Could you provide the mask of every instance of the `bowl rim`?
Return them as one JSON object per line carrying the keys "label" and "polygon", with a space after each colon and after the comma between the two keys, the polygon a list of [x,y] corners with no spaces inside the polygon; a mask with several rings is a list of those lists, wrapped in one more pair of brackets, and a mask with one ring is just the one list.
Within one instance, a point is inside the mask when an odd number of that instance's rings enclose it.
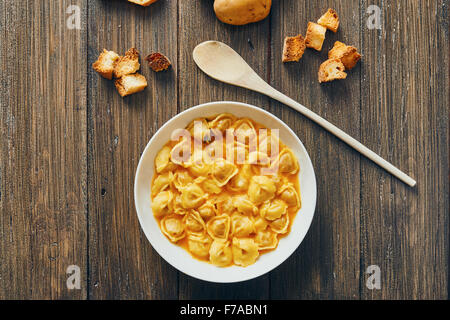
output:
{"label": "bowl rim", "polygon": [[[284,262],[288,260],[299,247],[308,233],[315,216],[317,201],[317,184],[314,167],[307,151],[302,142],[294,131],[283,121],[275,115],[259,107],[242,102],[230,101],[215,101],[197,105],[187,109],[179,113],[164,123],[153,135],[150,139],[140,157],[138,165],[136,170],[134,182],[134,203],[140,226],[147,240],[158,255],[174,268],[184,274],[196,279],[212,283],[238,283],[258,278],[276,269]],[[144,227],[144,223],[141,217],[142,213],[139,212],[138,197],[138,182],[139,174],[142,169],[144,156],[149,150],[154,142],[162,131],[173,122],[194,111],[194,110],[221,104],[241,106],[256,110],[277,121],[283,125],[283,126],[297,141],[303,150],[307,161],[312,170],[312,181],[313,187],[311,191],[313,195],[313,199],[311,199],[313,203],[313,211],[310,219],[306,223],[306,231],[296,242],[291,248],[290,252],[282,259],[269,268],[258,271],[251,275],[237,279],[228,280],[226,279],[213,279],[196,274],[192,274],[171,262],[170,259],[166,259],[165,254],[152,242],[151,238]]]}

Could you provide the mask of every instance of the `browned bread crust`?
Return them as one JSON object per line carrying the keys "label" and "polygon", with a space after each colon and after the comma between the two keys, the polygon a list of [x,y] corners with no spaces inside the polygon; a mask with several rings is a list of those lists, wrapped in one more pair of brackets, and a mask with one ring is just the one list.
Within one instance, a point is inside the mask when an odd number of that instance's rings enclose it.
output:
{"label": "browned bread crust", "polygon": [[345,68],[342,62],[338,59],[330,59],[326,61],[320,66],[318,75],[320,83],[334,81],[332,80],[346,79],[347,75],[344,71],[345,71]]}
{"label": "browned bread crust", "polygon": [[323,43],[325,39],[326,30],[328,30],[326,28],[318,24],[309,21],[308,25],[305,43],[308,48],[312,48],[318,51],[322,50]]}
{"label": "browned bread crust", "polygon": [[126,52],[125,56],[120,57],[120,58],[115,67],[114,71],[114,75],[116,78],[120,78],[125,75],[132,74],[136,73],[140,68],[139,57],[139,53],[135,48],[131,48]]}
{"label": "browned bread crust", "polygon": [[142,91],[146,88],[148,84],[146,78],[142,75],[137,73],[135,74],[125,75],[119,79],[115,80],[115,85],[120,95],[123,97]]}
{"label": "browned bread crust", "polygon": [[335,34],[338,30],[340,21],[337,12],[333,9],[330,8],[318,21],[317,23],[325,27],[329,30],[333,31]]}
{"label": "browned bread crust", "polygon": [[282,61],[285,62],[298,62],[302,57],[306,49],[306,45],[305,40],[302,35],[298,35],[294,37],[286,37],[284,41],[284,45]]}
{"label": "browned bread crust", "polygon": [[357,48],[356,48],[352,46],[348,46],[345,44],[341,42],[337,41],[334,45],[334,47],[330,50],[328,55],[329,59],[340,59],[344,65],[346,69],[346,70],[350,70],[355,67],[355,66],[360,59],[361,59],[361,55],[357,52]]}
{"label": "browned bread crust", "polygon": [[171,62],[170,61],[167,57],[160,53],[153,53],[149,55],[144,59],[149,63],[149,66],[153,71],[158,72],[165,70],[166,70],[171,66]]}
{"label": "browned bread crust", "polygon": [[117,53],[104,49],[102,53],[100,55],[97,61],[93,63],[92,68],[97,72],[103,77],[110,80],[112,79],[115,66],[120,57]]}

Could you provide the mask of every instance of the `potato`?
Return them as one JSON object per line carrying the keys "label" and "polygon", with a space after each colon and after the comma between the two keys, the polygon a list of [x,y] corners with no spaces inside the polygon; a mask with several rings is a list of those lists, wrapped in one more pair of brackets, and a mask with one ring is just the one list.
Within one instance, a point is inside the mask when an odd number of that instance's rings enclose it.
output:
{"label": "potato", "polygon": [[130,2],[143,6],[148,6],[153,3],[157,1],[158,0],[127,0]]}
{"label": "potato", "polygon": [[215,0],[214,5],[214,10],[218,19],[223,22],[228,24],[235,25],[243,25],[260,21],[264,19],[269,15],[271,8],[272,0]]}

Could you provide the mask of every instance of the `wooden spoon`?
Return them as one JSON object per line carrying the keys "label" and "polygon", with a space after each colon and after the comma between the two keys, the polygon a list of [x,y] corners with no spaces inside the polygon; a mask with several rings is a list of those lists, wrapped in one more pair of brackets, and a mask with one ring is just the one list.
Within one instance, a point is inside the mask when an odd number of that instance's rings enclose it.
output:
{"label": "wooden spoon", "polygon": [[201,70],[214,79],[230,84],[246,88],[266,95],[274,99],[291,107],[318,124],[337,137],[362,154],[411,187],[416,186],[416,181],[410,177],[350,136],[326,120],[302,105],[273,88],[261,78],[256,73],[246,62],[242,57],[231,48],[225,44],[217,41],[207,41],[198,45],[193,52],[193,59]]}

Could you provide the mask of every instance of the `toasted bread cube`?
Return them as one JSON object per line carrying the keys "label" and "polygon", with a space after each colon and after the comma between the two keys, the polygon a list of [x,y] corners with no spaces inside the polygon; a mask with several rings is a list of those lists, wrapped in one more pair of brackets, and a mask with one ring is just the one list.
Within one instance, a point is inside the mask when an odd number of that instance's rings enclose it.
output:
{"label": "toasted bread cube", "polygon": [[286,37],[284,41],[284,46],[283,53],[282,62],[298,62],[302,57],[306,49],[305,39],[304,39],[302,35],[298,35],[294,37]]}
{"label": "toasted bread cube", "polygon": [[321,51],[322,49],[323,43],[325,39],[326,30],[328,30],[326,28],[318,24],[309,21],[308,25],[306,37],[306,47],[316,49],[314,50]]}
{"label": "toasted bread cube", "polygon": [[157,1],[158,0],[128,0],[129,2],[137,4],[143,6],[148,6],[153,3]]}
{"label": "toasted bread cube", "polygon": [[329,59],[340,59],[344,65],[346,69],[347,70],[351,70],[357,63],[361,58],[361,55],[357,52],[357,48],[356,48],[352,46],[348,46],[342,42],[336,41],[333,48],[330,50],[328,55]]}
{"label": "toasted bread cube", "polygon": [[336,33],[339,27],[339,22],[340,24],[339,18],[337,12],[333,9],[330,8],[318,21],[317,23],[325,27],[329,30],[334,31],[332,32]]}
{"label": "toasted bread cube", "polygon": [[347,75],[344,71],[345,71],[345,68],[342,62],[338,59],[329,59],[322,64],[319,69],[319,73],[318,74],[320,83],[333,81],[334,80],[342,79],[346,79]]}
{"label": "toasted bread cube", "polygon": [[135,74],[126,75],[115,81],[115,85],[120,95],[123,97],[142,91],[146,88],[148,84],[146,78],[142,75],[137,73]]}
{"label": "toasted bread cube", "polygon": [[171,62],[170,61],[167,57],[160,53],[153,53],[149,55],[144,59],[149,63],[149,66],[153,71],[158,72],[166,70],[171,66]]}
{"label": "toasted bread cube", "polygon": [[100,55],[97,61],[93,63],[93,69],[97,72],[103,77],[110,80],[112,79],[115,66],[120,57],[117,53],[104,49],[102,53]]}
{"label": "toasted bread cube", "polygon": [[131,48],[126,52],[125,56],[121,57],[120,58],[115,67],[114,72],[114,76],[117,78],[121,78],[122,76],[136,73],[140,68],[139,57],[139,53],[135,48]]}

